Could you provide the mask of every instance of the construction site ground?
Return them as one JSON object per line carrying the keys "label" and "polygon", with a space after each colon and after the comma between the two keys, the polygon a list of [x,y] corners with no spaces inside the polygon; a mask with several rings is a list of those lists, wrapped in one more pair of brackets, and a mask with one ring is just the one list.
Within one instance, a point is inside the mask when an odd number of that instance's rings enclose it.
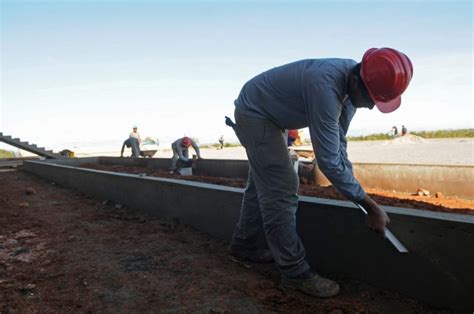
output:
{"label": "construction site ground", "polygon": [[[457,213],[474,214],[474,200],[469,200],[445,196],[432,190],[429,195],[423,195],[422,191],[420,196],[415,190],[411,193],[373,189],[365,189],[378,204],[385,205],[426,210]],[[93,169],[134,174],[144,174],[150,176],[181,179],[237,187],[245,187],[246,181],[240,178],[229,178],[205,176],[182,176],[178,174],[171,174],[166,171],[158,170],[153,170],[149,168],[133,166],[109,165],[89,164],[82,167]],[[305,196],[312,196],[322,198],[345,200],[344,196],[331,186],[327,187],[323,187],[312,184],[306,184],[300,183],[299,194]]]}
{"label": "construction site ground", "polygon": [[135,211],[107,201],[95,200],[20,171],[0,172],[0,296],[0,313],[67,313],[71,312],[90,313],[102,312],[113,313],[147,313],[154,312],[177,313],[247,313],[270,312],[343,313],[443,313],[448,311],[433,308],[418,301],[333,274],[325,274],[338,280],[342,286],[341,296],[329,299],[314,299],[298,293],[285,293],[278,288],[278,273],[273,265],[253,265],[249,268],[229,260],[226,251],[228,243],[217,240],[172,220],[150,219],[137,215]]}

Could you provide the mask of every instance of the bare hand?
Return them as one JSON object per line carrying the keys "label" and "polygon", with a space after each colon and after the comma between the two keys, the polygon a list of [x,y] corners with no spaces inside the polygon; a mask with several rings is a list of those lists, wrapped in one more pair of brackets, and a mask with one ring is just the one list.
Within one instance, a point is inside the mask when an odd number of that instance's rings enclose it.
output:
{"label": "bare hand", "polygon": [[366,210],[368,214],[366,218],[366,223],[369,228],[374,231],[385,237],[385,230],[386,226],[390,223],[390,219],[383,209],[374,201],[367,195],[363,202],[360,202]]}
{"label": "bare hand", "polygon": [[369,213],[366,218],[366,223],[369,228],[374,231],[384,236],[385,236],[385,229],[386,225],[390,222],[389,218],[386,213],[382,210],[383,211],[379,214],[371,214]]}

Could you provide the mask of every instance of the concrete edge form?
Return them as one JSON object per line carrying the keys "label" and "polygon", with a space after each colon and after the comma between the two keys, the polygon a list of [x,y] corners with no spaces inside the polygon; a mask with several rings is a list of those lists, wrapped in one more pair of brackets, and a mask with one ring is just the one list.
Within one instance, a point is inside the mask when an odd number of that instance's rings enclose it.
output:
{"label": "concrete edge form", "polygon": [[[306,248],[308,262],[317,270],[324,274],[335,273],[360,280],[425,301],[436,306],[472,311],[474,307],[473,293],[474,289],[474,249],[474,222],[472,216],[446,213],[422,213],[408,209],[388,208],[392,222],[390,228],[409,250],[410,254],[399,254],[384,240],[378,237],[365,227],[363,214],[349,202],[326,200],[301,196],[297,219],[298,232]],[[87,169],[47,162],[26,161],[22,169],[66,187],[72,188],[99,199],[108,199],[141,211],[150,216],[177,218],[182,222],[222,239],[229,240],[238,217],[243,189],[181,180],[148,177]]]}
{"label": "concrete edge form", "polygon": [[[474,191],[471,187],[474,176],[474,166],[468,165],[431,165],[411,164],[353,163],[355,175],[364,187],[403,192],[415,193],[420,188],[428,190],[432,193],[439,192],[447,196],[456,196],[467,199],[474,199]],[[109,157],[88,157],[62,160],[56,160],[54,163],[68,165],[81,165],[87,163],[100,163],[106,165],[140,166],[155,169],[168,170],[171,160],[167,158],[131,158]],[[205,159],[197,161],[195,173],[199,175],[207,175],[219,177],[231,177],[246,178],[248,173],[248,164],[246,160]],[[330,185],[329,181],[325,178],[321,171],[316,170],[316,182],[322,185]]]}

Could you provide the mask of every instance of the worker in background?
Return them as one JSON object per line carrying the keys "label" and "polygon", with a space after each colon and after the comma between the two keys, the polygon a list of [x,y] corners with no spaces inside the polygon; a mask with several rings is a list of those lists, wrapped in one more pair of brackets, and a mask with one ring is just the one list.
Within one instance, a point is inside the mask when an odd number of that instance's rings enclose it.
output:
{"label": "worker in background", "polygon": [[139,143],[137,138],[133,137],[129,137],[128,139],[124,141],[122,146],[121,151],[120,157],[123,157],[124,149],[125,147],[130,148],[132,149],[132,153],[131,157],[139,157],[140,155],[140,148]]}
{"label": "worker in background", "polygon": [[178,160],[179,160],[185,163],[189,162],[189,147],[192,146],[196,153],[198,159],[202,159],[200,153],[199,147],[190,137],[184,137],[179,139],[172,143],[171,148],[172,146],[173,155],[171,163],[170,172],[171,173],[175,171]]}
{"label": "worker in background", "polygon": [[137,139],[140,145],[142,142],[140,135],[137,130],[137,126],[135,125],[134,124],[132,132],[129,135],[129,137],[132,137]]}
{"label": "worker in background", "polygon": [[288,147],[293,146],[294,143],[298,137],[298,130],[294,129],[290,130],[288,130],[288,137],[287,141]]}
{"label": "worker in background", "polygon": [[407,128],[403,125],[402,124],[401,135],[404,136],[407,134]]}
{"label": "worker in background", "polygon": [[[318,275],[305,260],[306,253],[302,243],[296,232],[295,216],[298,203],[298,178],[292,166],[285,141],[282,135],[282,130],[308,127],[319,168],[338,190],[350,200],[361,204],[368,212],[366,222],[369,228],[383,235],[390,219],[381,207],[368,196],[354,176],[351,163],[348,158],[346,136],[350,123],[358,108],[377,108],[384,113],[392,112],[400,106],[402,94],[408,86],[413,72],[411,61],[405,54],[390,48],[372,48],[365,53],[360,63],[350,59],[306,59],[271,69],[256,76],[244,85],[235,103],[235,124],[226,117],[226,124],[233,126],[235,133],[246,150],[249,162],[248,181],[243,198],[239,221],[236,225],[229,250],[233,257],[258,262],[268,262],[275,261],[282,275],[281,284],[283,288],[297,290],[312,296],[329,297],[339,294],[340,287],[336,282]],[[255,245],[262,227],[269,249],[260,249]],[[318,228],[316,220],[314,228]]]}
{"label": "worker in background", "polygon": [[398,128],[395,126],[394,125],[389,133],[389,136],[393,137],[397,137],[398,135]]}
{"label": "worker in background", "polygon": [[220,149],[223,149],[224,145],[224,137],[222,134],[219,139],[220,147]]}

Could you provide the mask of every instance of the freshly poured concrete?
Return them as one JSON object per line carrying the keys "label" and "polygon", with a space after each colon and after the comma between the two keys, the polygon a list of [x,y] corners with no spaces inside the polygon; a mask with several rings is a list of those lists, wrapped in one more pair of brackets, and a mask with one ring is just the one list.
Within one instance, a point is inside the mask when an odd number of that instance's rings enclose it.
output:
{"label": "freshly poured concrete", "polygon": [[[436,305],[455,309],[474,310],[474,273],[473,269],[474,261],[474,217],[466,215],[428,212],[416,210],[385,207],[392,220],[391,229],[411,253],[399,254],[387,242],[368,230],[364,223],[364,216],[351,203],[306,197],[301,197],[297,220],[298,231],[306,248],[308,261],[315,269],[324,274],[333,273],[343,274],[385,288],[400,292]],[[229,240],[238,217],[243,189],[179,180],[147,177],[79,168],[46,162],[25,162],[24,169],[56,183],[73,188],[100,199],[112,200],[140,210],[151,216],[178,218],[181,222],[192,225],[198,229],[224,239]],[[145,159],[121,159],[125,162],[154,163]],[[60,161],[71,164],[85,162],[80,160]],[[111,159],[101,159],[101,162],[111,162]]]}

